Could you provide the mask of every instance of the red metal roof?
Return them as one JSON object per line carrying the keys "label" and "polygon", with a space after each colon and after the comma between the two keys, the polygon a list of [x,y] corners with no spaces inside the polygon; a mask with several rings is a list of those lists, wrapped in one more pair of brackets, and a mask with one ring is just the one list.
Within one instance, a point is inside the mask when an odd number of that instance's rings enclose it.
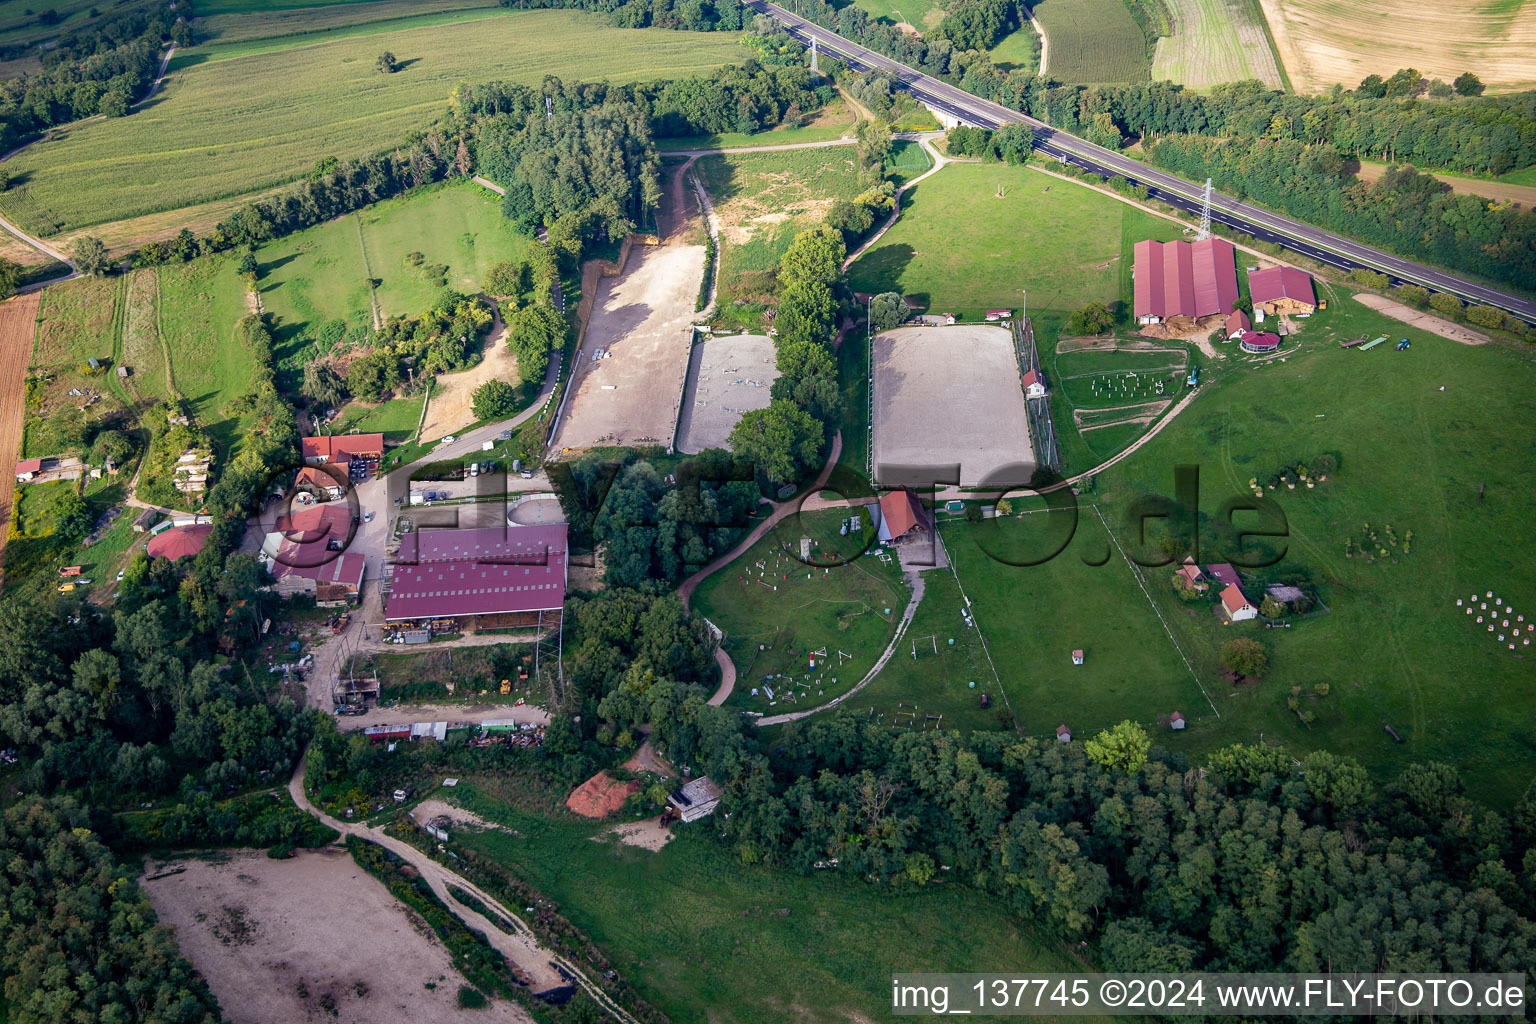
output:
{"label": "red metal roof", "polygon": [[1244,333],[1239,340],[1240,346],[1248,351],[1271,351],[1278,348],[1281,342],[1280,336],[1271,333],[1250,331]]}
{"label": "red metal roof", "polygon": [[363,554],[342,552],[352,533],[352,512],[348,506],[340,504],[322,504],[278,517],[275,533],[269,534],[263,545],[263,552],[270,560],[269,571],[279,580],[292,576],[312,579],[319,583],[343,584],[357,589],[361,586],[365,568],[365,560]]}
{"label": "red metal roof", "polygon": [[1251,273],[1249,277],[1251,299],[1256,306],[1282,298],[1290,298],[1312,306],[1316,304],[1311,279],[1306,273],[1292,267],[1276,266]]}
{"label": "red metal roof", "polygon": [[1239,294],[1236,278],[1234,248],[1224,239],[1212,238],[1196,242],[1179,241],[1164,243],[1150,240],[1139,242],[1134,247],[1134,309],[1136,317],[1153,316],[1165,318],[1175,316],[1201,317],[1229,311]]}
{"label": "red metal roof", "polygon": [[1238,573],[1230,563],[1207,564],[1204,568],[1207,575],[1226,585],[1240,585],[1240,579]]}
{"label": "red metal roof", "polygon": [[1251,322],[1247,314],[1239,309],[1229,314],[1225,322],[1225,331],[1229,337],[1247,330],[1251,329]]}
{"label": "red metal roof", "polygon": [[322,459],[327,462],[341,462],[356,457],[382,454],[384,446],[382,433],[350,435],[330,435],[302,438],[302,455],[305,460]]}
{"label": "red metal roof", "polygon": [[416,531],[403,537],[395,562],[385,618],[390,620],[552,610],[563,606],[566,585],[567,527],[563,524]]}
{"label": "red metal roof", "polygon": [[153,537],[145,547],[150,558],[165,557],[174,562],[182,557],[194,556],[202,550],[213,528],[211,524],[200,524],[172,528]]}
{"label": "red metal roof", "polygon": [[1040,382],[1038,373],[1036,369],[1031,369],[1024,374],[1022,380],[1022,384],[1026,389],[1032,385]]}
{"label": "red metal roof", "polygon": [[29,473],[36,473],[41,470],[42,458],[34,458],[17,462],[15,471],[16,475],[21,475]]}

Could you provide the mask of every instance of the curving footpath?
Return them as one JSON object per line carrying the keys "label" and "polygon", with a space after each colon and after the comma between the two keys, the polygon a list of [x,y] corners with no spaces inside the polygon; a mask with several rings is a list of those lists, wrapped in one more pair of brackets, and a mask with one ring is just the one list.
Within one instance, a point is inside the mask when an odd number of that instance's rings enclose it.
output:
{"label": "curving footpath", "polygon": [[[382,828],[331,818],[312,803],[304,786],[306,757],[301,756],[287,788],[296,805],[344,835],[354,835],[379,845],[412,866],[429,885],[434,894],[471,929],[480,931],[492,945],[522,972],[533,979],[532,989],[539,991],[569,983],[578,985],[619,1024],[640,1024],[637,1020],[587,977],[579,967],[544,945],[522,919],[466,878],[412,846],[386,834]],[[449,886],[454,886],[472,895],[513,926],[514,934],[509,935],[478,912],[462,904],[449,892]]]}

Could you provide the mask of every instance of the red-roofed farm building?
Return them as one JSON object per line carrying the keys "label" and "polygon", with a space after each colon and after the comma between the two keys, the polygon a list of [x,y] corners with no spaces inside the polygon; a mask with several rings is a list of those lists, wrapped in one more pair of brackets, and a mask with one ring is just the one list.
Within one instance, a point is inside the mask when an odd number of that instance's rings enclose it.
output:
{"label": "red-roofed farm building", "polygon": [[386,622],[453,619],[478,629],[551,626],[560,623],[567,582],[567,525],[557,524],[417,531],[404,535],[384,585]]}
{"label": "red-roofed farm building", "polygon": [[202,550],[213,528],[211,524],[193,524],[162,531],[151,538],[146,545],[146,552],[150,558],[165,557],[174,562],[183,557],[195,556]]}
{"label": "red-roofed farm building", "polygon": [[1213,238],[1194,242],[1183,241],[1163,242],[1147,240],[1134,245],[1134,312],[1138,323],[1144,325],[1166,324],[1170,333],[1183,333],[1196,329],[1200,319],[1215,316],[1226,317],[1239,296],[1233,246],[1223,239]]}
{"label": "red-roofed farm building", "polygon": [[1250,293],[1254,309],[1261,310],[1270,315],[1285,314],[1310,314],[1316,309],[1316,302],[1311,279],[1306,273],[1292,267],[1274,266],[1249,274]]}
{"label": "red-roofed farm building", "polygon": [[382,433],[366,434],[328,435],[302,438],[301,442],[303,462],[311,466],[328,464],[340,467],[352,478],[357,479],[371,473],[375,473],[383,454],[384,444]]}
{"label": "red-roofed farm building", "polygon": [[266,534],[261,551],[261,558],[276,581],[273,589],[286,596],[303,593],[313,595],[318,603],[331,605],[356,600],[361,590],[365,567],[363,554],[345,551],[353,528],[353,513],[346,504],[324,504],[299,510],[278,518],[275,531]]}

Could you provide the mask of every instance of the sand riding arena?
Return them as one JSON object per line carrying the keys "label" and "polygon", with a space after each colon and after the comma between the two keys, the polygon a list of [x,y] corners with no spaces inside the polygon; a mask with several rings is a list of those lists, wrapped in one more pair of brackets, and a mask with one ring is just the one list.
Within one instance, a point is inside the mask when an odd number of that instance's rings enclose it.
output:
{"label": "sand riding arena", "polygon": [[[902,469],[959,464],[961,487],[996,481],[1004,467],[1034,464],[1027,409],[1012,338],[1006,328],[982,325],[954,325],[941,327],[903,327],[875,336],[871,353],[874,478],[882,486],[915,482]],[[1006,474],[1010,483],[1021,483],[1017,471]]]}

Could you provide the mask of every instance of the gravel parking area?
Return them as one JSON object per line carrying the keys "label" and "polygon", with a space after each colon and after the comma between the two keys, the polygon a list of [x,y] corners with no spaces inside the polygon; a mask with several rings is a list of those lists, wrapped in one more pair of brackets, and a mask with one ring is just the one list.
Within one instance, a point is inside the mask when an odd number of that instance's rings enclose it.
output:
{"label": "gravel parking area", "polygon": [[[1033,463],[1026,405],[1011,337],[1005,328],[977,325],[960,325],[944,327],[903,327],[874,337],[872,354],[874,477],[883,486],[916,482],[902,468],[960,464],[961,487],[995,480],[992,475],[1005,467]],[[1007,472],[1007,483],[1027,482],[1028,471]]]}
{"label": "gravel parking area", "polygon": [[765,335],[733,335],[707,338],[693,346],[678,431],[678,451],[691,454],[713,447],[724,447],[731,431],[746,412],[767,407],[771,401],[770,388],[779,375],[773,339]]}

